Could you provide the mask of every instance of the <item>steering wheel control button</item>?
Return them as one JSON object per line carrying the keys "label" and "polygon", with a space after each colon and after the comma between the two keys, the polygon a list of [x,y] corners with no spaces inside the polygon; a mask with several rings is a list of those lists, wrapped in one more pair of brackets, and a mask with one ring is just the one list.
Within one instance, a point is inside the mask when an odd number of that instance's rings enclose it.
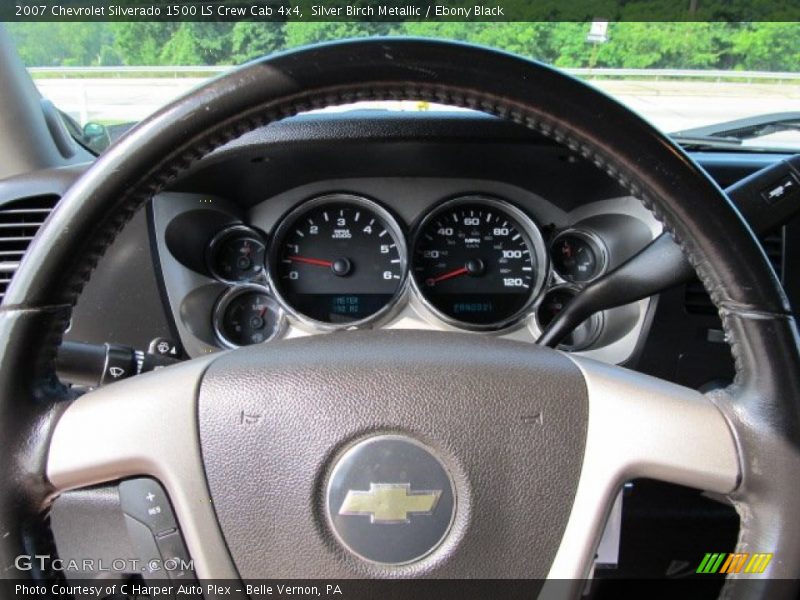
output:
{"label": "steering wheel control button", "polygon": [[136,478],[121,482],[119,486],[120,503],[124,513],[147,526],[155,536],[177,529],[177,524],[168,498],[162,487],[156,480],[149,478]]}
{"label": "steering wheel control button", "polygon": [[156,538],[156,543],[161,555],[162,560],[167,571],[170,579],[183,581],[196,579],[194,573],[189,567],[191,565],[190,558],[183,541],[180,531],[177,530]]}
{"label": "steering wheel control button", "polygon": [[128,515],[124,515],[124,519],[128,536],[136,557],[142,566],[141,576],[145,579],[155,579],[162,580],[168,578],[163,566],[161,553],[156,543],[156,539],[151,530],[144,524]]}
{"label": "steering wheel control button", "polygon": [[401,565],[420,560],[435,550],[447,536],[455,515],[456,499],[454,486],[448,470],[431,449],[409,437],[397,435],[380,435],[360,441],[344,452],[337,460],[329,476],[326,492],[326,510],[329,523],[338,541],[353,554],[372,563]]}

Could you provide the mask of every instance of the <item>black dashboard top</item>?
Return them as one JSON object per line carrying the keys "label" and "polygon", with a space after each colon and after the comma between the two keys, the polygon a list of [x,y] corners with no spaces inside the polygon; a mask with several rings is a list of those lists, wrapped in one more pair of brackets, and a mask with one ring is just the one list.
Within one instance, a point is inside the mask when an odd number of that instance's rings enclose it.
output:
{"label": "black dashboard top", "polygon": [[188,172],[173,186],[174,190],[234,196],[245,206],[250,206],[282,191],[314,181],[355,177],[428,177],[445,178],[469,176],[474,179],[490,179],[529,189],[568,211],[582,202],[588,190],[596,197],[611,197],[625,195],[619,185],[576,154],[528,129],[497,118],[469,111],[450,113],[394,113],[379,111],[355,111],[351,112],[303,115],[275,123],[246,135],[220,148]]}

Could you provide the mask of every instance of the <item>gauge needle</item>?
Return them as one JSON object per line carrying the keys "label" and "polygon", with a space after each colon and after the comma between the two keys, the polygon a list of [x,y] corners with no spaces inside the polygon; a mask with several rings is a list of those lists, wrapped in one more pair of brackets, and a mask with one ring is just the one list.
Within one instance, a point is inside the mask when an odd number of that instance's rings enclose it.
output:
{"label": "gauge needle", "polygon": [[426,281],[426,285],[430,286],[434,285],[439,282],[453,278],[468,273],[467,267],[462,267],[442,274],[436,277],[427,279]]}
{"label": "gauge needle", "polygon": [[331,268],[334,262],[324,260],[306,257],[298,256],[287,256],[288,260],[312,265],[326,267]]}

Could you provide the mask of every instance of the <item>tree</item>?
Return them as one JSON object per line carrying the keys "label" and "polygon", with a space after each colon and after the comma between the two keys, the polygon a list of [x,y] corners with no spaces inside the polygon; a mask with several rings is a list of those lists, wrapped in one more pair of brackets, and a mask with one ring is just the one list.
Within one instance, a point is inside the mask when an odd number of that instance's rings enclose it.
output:
{"label": "tree", "polygon": [[113,43],[114,35],[107,23],[85,22],[81,23],[51,22],[19,22],[6,25],[24,63],[29,66],[76,66],[104,64],[103,60],[107,61],[113,59],[107,50]]}
{"label": "tree", "polygon": [[171,39],[179,24],[170,22],[116,22],[110,24],[114,37],[113,47],[127,66],[161,65],[161,54],[164,47]]}
{"label": "tree", "polygon": [[161,64],[186,65],[215,65],[230,62],[231,50],[231,31],[233,27],[233,23],[197,22],[182,22],[178,27],[164,47],[160,55]]}
{"label": "tree", "polygon": [[748,24],[739,29],[732,37],[732,53],[737,59],[737,67],[744,69],[777,71],[784,70],[796,72],[800,63],[800,23],[794,22],[782,23],[754,23]]}
{"label": "tree", "polygon": [[[505,23],[427,22],[289,22],[285,23],[253,22],[222,23],[204,22],[126,22],[104,23],[31,22],[9,23],[7,27],[24,62],[29,66],[156,65],[207,65],[239,63],[287,48],[346,38],[407,35],[466,41],[513,52],[565,67],[586,67],[593,63],[600,67],[657,68],[710,68],[796,71],[800,60],[800,22],[729,23],[725,22],[641,22],[634,18],[648,7],[644,0],[633,0],[625,5],[625,17],[632,20],[610,23],[609,41],[596,47],[586,41],[589,25],[585,22],[509,22]],[[697,7],[698,14],[714,15],[728,6],[720,0],[701,0]],[[664,7],[664,18],[684,12],[689,4],[680,3]]]}
{"label": "tree", "polygon": [[255,58],[284,49],[286,43],[284,27],[283,23],[264,23],[245,21],[235,23],[231,33],[231,56],[233,64],[239,64]]}
{"label": "tree", "polygon": [[396,34],[402,31],[401,25],[396,23],[370,22],[290,22],[285,24],[285,41],[286,47],[294,47],[340,39],[369,37]]}
{"label": "tree", "polygon": [[606,66],[634,68],[704,68],[716,65],[720,54],[720,40],[724,38],[725,24],[717,24],[698,22],[674,22],[652,23],[627,22],[613,24],[609,30],[609,42],[601,46],[598,56],[598,66]]}

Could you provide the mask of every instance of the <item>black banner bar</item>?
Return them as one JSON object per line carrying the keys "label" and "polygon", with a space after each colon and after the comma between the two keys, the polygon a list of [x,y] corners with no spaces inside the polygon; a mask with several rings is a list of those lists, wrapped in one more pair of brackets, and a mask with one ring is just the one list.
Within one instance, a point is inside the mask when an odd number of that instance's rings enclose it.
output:
{"label": "black banner bar", "polygon": [[628,21],[695,22],[744,22],[767,21],[794,22],[800,20],[800,3],[796,0],[609,0],[226,0],[3,0],[0,4],[0,21],[13,22],[103,22],[114,21],[145,22],[237,22],[241,21],[262,22],[505,22],[587,22],[597,20],[616,22]]}
{"label": "black banner bar", "polygon": [[[69,579],[59,578],[58,582],[40,582],[29,580],[0,579],[0,596],[5,600],[49,599],[80,600],[91,598],[121,600],[145,598],[171,600],[202,600],[290,598],[296,600],[313,600],[321,598],[332,600],[389,600],[412,599],[460,600],[490,598],[494,600],[531,600],[537,598],[576,597],[575,592],[587,600],[629,597],[654,599],[669,598],[716,598],[725,580],[724,575],[698,575],[692,574],[689,578],[665,579],[523,580],[511,579],[334,579],[192,580],[127,578]],[[797,582],[793,580],[770,580],[755,576],[741,578],[735,584],[756,598],[768,587],[773,593],[794,590]]]}

